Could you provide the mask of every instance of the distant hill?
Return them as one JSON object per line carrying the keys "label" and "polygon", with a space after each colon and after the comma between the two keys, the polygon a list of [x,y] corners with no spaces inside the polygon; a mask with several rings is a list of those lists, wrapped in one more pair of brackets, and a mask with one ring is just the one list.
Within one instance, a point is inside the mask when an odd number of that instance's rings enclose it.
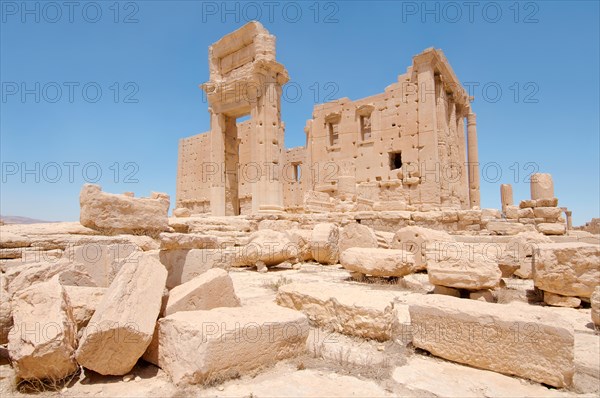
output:
{"label": "distant hill", "polygon": [[0,222],[4,223],[5,224],[26,224],[43,223],[47,223],[56,222],[54,221],[48,221],[19,216],[1,216],[0,214]]}

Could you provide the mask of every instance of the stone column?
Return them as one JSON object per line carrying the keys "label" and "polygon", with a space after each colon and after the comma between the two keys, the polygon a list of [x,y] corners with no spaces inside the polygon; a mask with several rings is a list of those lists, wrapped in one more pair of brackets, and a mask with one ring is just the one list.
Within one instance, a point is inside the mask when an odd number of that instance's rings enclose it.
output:
{"label": "stone column", "polygon": [[214,216],[225,216],[225,200],[226,196],[225,181],[225,132],[226,128],[225,123],[225,116],[221,114],[217,114],[211,109],[209,111],[211,115],[210,125],[211,124],[210,138],[211,152],[210,166],[204,168],[205,172],[210,172],[210,202],[211,214]]}
{"label": "stone column", "polygon": [[281,93],[281,87],[276,80],[276,76],[270,75],[264,83],[264,92],[258,99],[251,112],[251,116],[254,121],[254,131],[255,135],[252,140],[252,152],[253,160],[260,171],[260,175],[257,181],[252,182],[252,213],[263,212],[278,212],[283,211],[283,187],[281,181],[281,172],[282,144],[280,140],[282,128],[279,111],[279,104]]}
{"label": "stone column", "polygon": [[434,70],[430,59],[419,60],[417,67],[418,95],[419,95],[418,108],[418,144],[420,148],[419,155],[419,169],[421,180],[419,185],[420,201],[423,204],[439,205],[441,196],[439,178],[440,180],[439,166],[437,124],[437,107]]}
{"label": "stone column", "polygon": [[572,211],[566,210],[565,211],[566,220],[567,226],[567,230],[571,230],[572,228]]}
{"label": "stone column", "polygon": [[513,193],[512,186],[509,184],[501,184],[500,189],[501,194],[501,198],[502,212],[505,213],[506,211],[506,207],[509,206],[513,206],[514,204]]}
{"label": "stone column", "polygon": [[532,200],[543,199],[554,199],[554,193],[553,180],[551,175],[546,173],[536,173],[531,175],[530,182],[531,198]]}
{"label": "stone column", "polygon": [[470,204],[471,208],[480,206],[480,179],[479,172],[478,149],[477,136],[476,117],[475,113],[470,112],[467,116],[467,129],[468,151],[468,161],[469,165],[468,169],[469,175],[469,188]]}

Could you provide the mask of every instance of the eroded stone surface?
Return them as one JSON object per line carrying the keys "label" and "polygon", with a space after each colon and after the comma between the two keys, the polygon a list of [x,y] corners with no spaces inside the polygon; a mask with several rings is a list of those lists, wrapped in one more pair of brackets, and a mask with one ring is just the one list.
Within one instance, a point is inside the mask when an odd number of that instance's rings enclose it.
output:
{"label": "eroded stone surface", "polygon": [[512,304],[512,311],[507,311],[502,305],[437,295],[423,297],[422,302],[409,305],[413,331],[413,344],[437,356],[476,367],[525,378],[557,387],[566,387],[572,384],[574,369],[574,332],[572,326],[540,309],[525,305]]}
{"label": "eroded stone surface", "polygon": [[415,264],[414,255],[404,250],[353,247],[346,250],[340,255],[340,264],[346,269],[352,272],[356,272],[369,275],[387,277],[394,276],[399,277],[410,274],[425,268],[419,267]]}

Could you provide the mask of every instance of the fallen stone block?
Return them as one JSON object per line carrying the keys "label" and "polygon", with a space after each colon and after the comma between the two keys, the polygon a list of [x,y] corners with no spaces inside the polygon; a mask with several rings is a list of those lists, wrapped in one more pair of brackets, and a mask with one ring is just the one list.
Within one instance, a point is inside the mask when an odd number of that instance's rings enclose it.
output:
{"label": "fallen stone block", "polygon": [[259,230],[251,234],[248,242],[243,249],[241,260],[244,265],[255,265],[258,263],[263,263],[267,266],[274,266],[288,260],[295,260],[291,258],[296,255],[297,251],[296,247],[289,239],[286,233],[265,229]]}
{"label": "fallen stone block", "polygon": [[566,226],[562,223],[540,223],[536,225],[537,230],[542,233],[546,235],[564,235],[566,232]]}
{"label": "fallen stone block", "polygon": [[352,223],[343,227],[340,233],[339,238],[338,245],[340,253],[350,248],[356,247],[361,248],[378,248],[378,239],[374,231],[367,226],[356,223]]}
{"label": "fallen stone block", "polygon": [[150,198],[136,198],[126,195],[104,193],[99,185],[85,184],[80,192],[80,221],[83,226],[103,232],[118,233],[156,233],[169,230],[168,221],[168,211],[170,203],[169,195],[162,193],[153,193]]}
{"label": "fallen stone block", "polygon": [[0,274],[0,345],[8,343],[8,336],[9,332],[13,324],[10,295],[6,289],[6,283],[5,279],[4,274]]}
{"label": "fallen stone block", "polygon": [[543,292],[543,299],[545,303],[551,306],[564,307],[573,308],[577,308],[581,304],[581,300],[576,297],[572,297],[564,296],[556,294],[549,292]]}
{"label": "fallen stone block", "polygon": [[501,277],[501,272],[496,261],[490,256],[476,251],[477,246],[456,242],[445,247],[443,251],[439,251],[435,256],[428,257],[428,261],[427,268],[429,279],[432,284],[461,289],[476,290],[492,289],[500,285]]}
{"label": "fallen stone block", "polygon": [[334,223],[321,223],[314,226],[312,233],[311,238],[312,257],[318,262],[322,264],[337,264],[339,257],[339,248],[338,244],[339,236],[339,229]]}
{"label": "fallen stone block", "polygon": [[293,229],[286,231],[287,237],[291,243],[289,250],[291,257],[296,259],[301,262],[305,262],[313,260],[312,253],[311,240],[312,232],[311,230],[297,229]]}
{"label": "fallen stone block", "polygon": [[159,236],[161,250],[173,250],[206,249],[215,249],[219,247],[219,239],[215,236],[199,234],[173,233],[161,233]]}
{"label": "fallen stone block", "polygon": [[535,227],[532,225],[527,225],[516,222],[496,221],[489,221],[487,224],[486,229],[491,233],[498,235],[515,235],[522,232],[535,231]]}
{"label": "fallen stone block", "polygon": [[156,321],[160,311],[163,292],[167,275],[167,271],[157,258],[148,252],[138,256],[136,261],[122,267],[109,287],[85,329],[76,354],[77,362],[87,368],[104,375],[123,375],[129,372],[145,351],[151,341]]}
{"label": "fallen stone block", "polygon": [[310,321],[321,327],[347,335],[384,341],[394,338],[402,333],[406,324],[410,323],[406,305],[394,303],[401,292],[375,290],[369,289],[364,286],[350,285],[343,285],[332,283],[321,282],[311,284],[295,283],[284,285],[279,288],[276,300],[279,305],[301,311],[307,315]]}
{"label": "fallen stone block", "polygon": [[461,297],[461,292],[459,289],[443,286],[437,285],[435,286],[434,287],[433,294],[447,295],[459,298]]}
{"label": "fallen stone block", "polygon": [[78,368],[74,358],[74,354],[76,347],[76,326],[70,307],[69,300],[63,288],[55,277],[48,281],[38,283],[28,288],[18,291],[12,298],[12,313],[14,325],[8,337],[8,349],[16,376],[21,379],[60,380],[75,372]]}
{"label": "fallen stone block", "polygon": [[600,286],[597,286],[594,291],[590,299],[591,309],[591,315],[592,321],[596,326],[600,326]]}
{"label": "fallen stone block", "polygon": [[265,366],[271,365],[281,360],[304,354],[309,330],[307,317],[299,312],[269,304],[261,307],[225,308],[216,308],[209,311],[188,311],[175,313],[159,320],[156,335],[144,358],[162,368],[175,384],[198,384],[240,376]]}
{"label": "fallen stone block", "polygon": [[515,302],[509,312],[504,305],[488,303],[474,300],[463,300],[446,296],[430,295],[423,297],[422,302],[411,304],[409,308],[412,324],[413,342],[415,346],[443,358],[475,367],[525,378],[557,387],[567,387],[572,384],[574,369],[574,332],[572,326],[542,309]]}
{"label": "fallen stone block", "polygon": [[540,243],[552,243],[551,239],[540,233],[531,231],[518,234],[507,242],[503,254],[499,259],[498,263],[504,277],[508,277],[514,274],[525,279],[532,279],[532,263],[533,253]]}
{"label": "fallen stone block", "polygon": [[64,260],[58,260],[55,262],[47,262],[28,264],[18,267],[12,267],[5,273],[6,283],[6,288],[10,296],[35,284],[48,281],[53,278],[53,277],[71,269],[71,264]]}
{"label": "fallen stone block", "polygon": [[572,242],[570,243],[560,243],[540,244],[534,254],[533,260],[534,270],[533,277],[535,286],[541,290],[565,296],[569,296],[589,298],[600,280],[600,246],[591,244]]}
{"label": "fallen stone block", "polygon": [[208,310],[219,307],[240,307],[240,301],[235,293],[232,281],[226,270],[214,268],[191,280],[170,290],[163,315],[167,316],[180,311]]}
{"label": "fallen stone block", "polygon": [[357,272],[366,275],[385,277],[401,277],[416,272],[425,268],[416,266],[413,254],[403,250],[353,247],[342,252],[340,259],[340,264],[346,269],[351,272]]}
{"label": "fallen stone block", "polygon": [[183,218],[190,217],[192,214],[191,210],[187,208],[177,208],[173,210],[173,215],[174,217]]}
{"label": "fallen stone block", "polygon": [[399,229],[394,236],[391,245],[393,249],[398,249],[407,251],[414,254],[416,266],[425,268],[427,264],[427,252],[433,250],[437,250],[439,246],[449,242],[454,242],[452,236],[445,232],[416,226],[410,226]]}
{"label": "fallen stone block", "polygon": [[71,250],[73,254],[72,260],[74,267],[83,270],[89,274],[96,286],[103,287],[108,287],[123,264],[124,260],[128,257],[130,261],[135,261],[135,257],[130,257],[132,253],[143,253],[137,244],[129,243],[106,244],[102,242],[93,242],[83,245],[74,246]]}
{"label": "fallen stone block", "polygon": [[107,289],[102,287],[71,286],[63,286],[67,295],[68,296],[73,315],[78,331],[85,327],[93,315],[96,309],[99,305]]}

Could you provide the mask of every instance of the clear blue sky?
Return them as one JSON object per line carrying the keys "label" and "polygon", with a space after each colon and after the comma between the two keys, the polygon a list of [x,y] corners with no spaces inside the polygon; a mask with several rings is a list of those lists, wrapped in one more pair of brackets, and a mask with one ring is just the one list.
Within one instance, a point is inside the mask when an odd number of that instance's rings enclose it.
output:
{"label": "clear blue sky", "polygon": [[482,181],[482,207],[500,207],[499,183],[513,183],[516,201],[529,197],[529,183],[524,181],[532,166],[554,175],[555,191],[561,205],[572,208],[576,225],[599,216],[599,85],[599,2],[480,2],[472,9],[464,2],[278,2],[211,2],[189,1],[77,2],[65,6],[63,2],[1,1],[1,6],[1,143],[2,177],[0,213],[52,220],[78,220],[79,211],[78,195],[83,182],[97,180],[107,192],[135,191],[136,196],[146,196],[152,191],[165,191],[175,200],[178,139],[206,131],[209,127],[207,105],[198,86],[208,79],[207,46],[255,17],[277,37],[277,59],[287,67],[294,85],[302,90],[300,97],[291,88],[282,105],[287,147],[303,145],[305,120],[311,117],[313,105],[329,98],[347,97],[356,99],[380,92],[411,64],[412,56],[429,47],[442,48],[460,80],[472,86],[478,120],[480,162],[487,165]]}

